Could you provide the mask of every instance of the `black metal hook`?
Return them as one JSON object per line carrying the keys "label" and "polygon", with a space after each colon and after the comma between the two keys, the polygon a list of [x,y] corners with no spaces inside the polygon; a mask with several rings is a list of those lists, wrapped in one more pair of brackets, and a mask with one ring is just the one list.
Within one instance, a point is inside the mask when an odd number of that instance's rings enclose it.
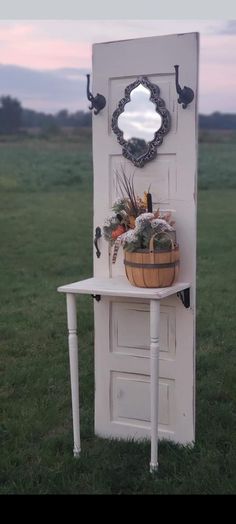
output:
{"label": "black metal hook", "polygon": [[186,109],[188,105],[189,104],[193,101],[194,97],[194,91],[189,87],[184,86],[183,90],[179,84],[179,65],[174,65],[175,70],[175,74],[176,90],[179,96],[178,101],[178,103],[182,104],[183,109]]}
{"label": "black metal hook", "polygon": [[98,302],[101,300],[101,295],[97,294],[93,294],[90,296]]}
{"label": "black metal hook", "polygon": [[106,105],[106,100],[104,96],[98,93],[95,97],[94,97],[90,91],[89,87],[90,85],[90,74],[87,74],[87,97],[90,102],[91,102],[91,106],[89,108],[90,110],[94,109],[94,114],[97,115]]}
{"label": "black metal hook", "polygon": [[95,232],[94,245],[96,249],[96,254],[97,258],[100,258],[101,253],[98,247],[98,241],[101,237],[102,236],[101,229],[99,226],[97,228],[96,226]]}

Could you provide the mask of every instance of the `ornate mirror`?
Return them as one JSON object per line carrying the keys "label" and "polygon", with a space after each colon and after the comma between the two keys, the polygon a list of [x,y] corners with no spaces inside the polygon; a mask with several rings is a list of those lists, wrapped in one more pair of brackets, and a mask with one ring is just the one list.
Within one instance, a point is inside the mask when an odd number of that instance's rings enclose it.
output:
{"label": "ornate mirror", "polygon": [[149,81],[147,77],[142,77],[126,87],[125,92],[125,96],[120,101],[117,108],[112,115],[112,130],[117,136],[117,140],[122,146],[122,153],[128,159],[137,167],[143,167],[146,162],[155,158],[157,154],[157,147],[162,144],[164,135],[170,130],[170,115],[165,106],[165,102],[159,97],[160,91],[159,87]]}

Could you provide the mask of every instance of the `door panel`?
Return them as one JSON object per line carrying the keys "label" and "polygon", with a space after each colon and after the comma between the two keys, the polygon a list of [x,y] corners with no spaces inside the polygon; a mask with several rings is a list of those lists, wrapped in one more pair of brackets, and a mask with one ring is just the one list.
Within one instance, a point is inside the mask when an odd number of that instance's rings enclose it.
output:
{"label": "door panel", "polygon": [[[127,174],[134,173],[135,192],[140,195],[150,186],[154,205],[163,209],[172,209],[177,229],[177,239],[180,245],[180,269],[179,280],[191,281],[191,308],[187,310],[175,295],[161,302],[160,400],[159,435],[181,443],[188,443],[194,441],[195,335],[196,226],[197,116],[198,44],[198,34],[192,33],[97,44],[93,46],[93,93],[103,93],[107,101],[106,107],[93,119],[94,206],[94,227],[103,225],[105,218],[110,214],[112,204],[119,196],[115,171],[123,165]],[[142,438],[150,436],[149,312],[149,304],[145,301],[104,298],[94,306],[95,316],[95,432],[103,436]],[[137,168],[122,156],[122,150],[111,128],[112,115],[124,93],[125,88],[139,76],[145,75],[160,87],[160,95],[171,115],[171,128],[158,150],[156,159],[149,162],[142,168]],[[102,238],[100,242],[101,256],[98,260],[94,255],[94,275],[108,277],[125,274],[121,248],[116,263],[112,265],[107,242]],[[185,110],[177,102],[174,71],[174,64],[180,64],[180,84],[190,86],[195,92],[194,101]]]}
{"label": "door panel", "polygon": [[[111,410],[110,417],[113,423],[118,423],[132,425],[134,428],[140,426],[149,430],[150,428],[150,378],[145,375],[111,372]],[[159,426],[168,426],[168,430],[170,431],[173,414],[174,386],[174,381],[163,379],[160,376],[159,389],[160,399]],[[135,401],[139,397],[139,402]]]}
{"label": "door panel", "polygon": [[[111,327],[110,338],[110,350],[118,354],[125,354],[129,356],[149,357],[150,341],[149,327],[150,323],[149,307],[147,304],[143,304],[132,302],[117,302],[111,302],[110,319]],[[172,306],[161,305],[161,318],[160,341],[160,358],[172,358],[175,354],[176,340],[175,317],[175,308]]]}
{"label": "door panel", "polygon": [[154,206],[165,206],[170,204],[170,201],[176,197],[177,189],[177,179],[176,158],[176,154],[164,154],[160,151],[158,159],[158,177],[154,166],[152,166],[152,162],[149,162],[145,167],[145,178],[143,172],[143,168],[139,169],[134,167],[129,161],[124,159],[121,155],[111,155],[110,160],[110,171],[111,175],[110,186],[110,208],[112,204],[119,196],[116,173],[120,166],[124,166],[125,172],[131,175],[135,172],[135,186],[137,194],[142,196],[144,191],[147,191],[149,186],[152,194],[153,202]]}

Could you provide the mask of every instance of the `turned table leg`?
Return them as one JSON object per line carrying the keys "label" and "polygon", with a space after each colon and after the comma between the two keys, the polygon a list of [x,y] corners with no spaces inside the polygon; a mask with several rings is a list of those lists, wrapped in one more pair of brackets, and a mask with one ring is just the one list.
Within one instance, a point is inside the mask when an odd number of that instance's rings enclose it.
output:
{"label": "turned table leg", "polygon": [[151,413],[151,451],[150,472],[155,472],[158,468],[158,407],[159,385],[159,347],[160,325],[160,301],[156,300],[151,300],[150,303],[150,374],[150,391]]}
{"label": "turned table leg", "polygon": [[70,373],[71,386],[72,406],[73,427],[74,443],[73,453],[74,451],[74,457],[79,457],[81,449],[80,442],[80,425],[79,402],[79,381],[78,358],[78,349],[77,324],[76,295],[69,293],[66,295],[67,305],[67,312],[68,334],[69,351]]}

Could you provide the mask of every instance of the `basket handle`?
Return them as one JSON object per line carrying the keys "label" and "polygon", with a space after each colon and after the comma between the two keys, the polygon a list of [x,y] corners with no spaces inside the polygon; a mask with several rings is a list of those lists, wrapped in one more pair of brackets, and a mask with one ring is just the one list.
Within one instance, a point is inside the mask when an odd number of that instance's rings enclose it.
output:
{"label": "basket handle", "polygon": [[175,245],[171,236],[167,234],[169,233],[163,232],[158,232],[160,233],[156,233],[153,235],[152,236],[149,243],[149,251],[151,259],[151,263],[153,264],[155,263],[154,258],[154,239],[159,236],[165,235],[166,236],[170,239],[171,243],[171,249],[173,250],[175,246]]}

